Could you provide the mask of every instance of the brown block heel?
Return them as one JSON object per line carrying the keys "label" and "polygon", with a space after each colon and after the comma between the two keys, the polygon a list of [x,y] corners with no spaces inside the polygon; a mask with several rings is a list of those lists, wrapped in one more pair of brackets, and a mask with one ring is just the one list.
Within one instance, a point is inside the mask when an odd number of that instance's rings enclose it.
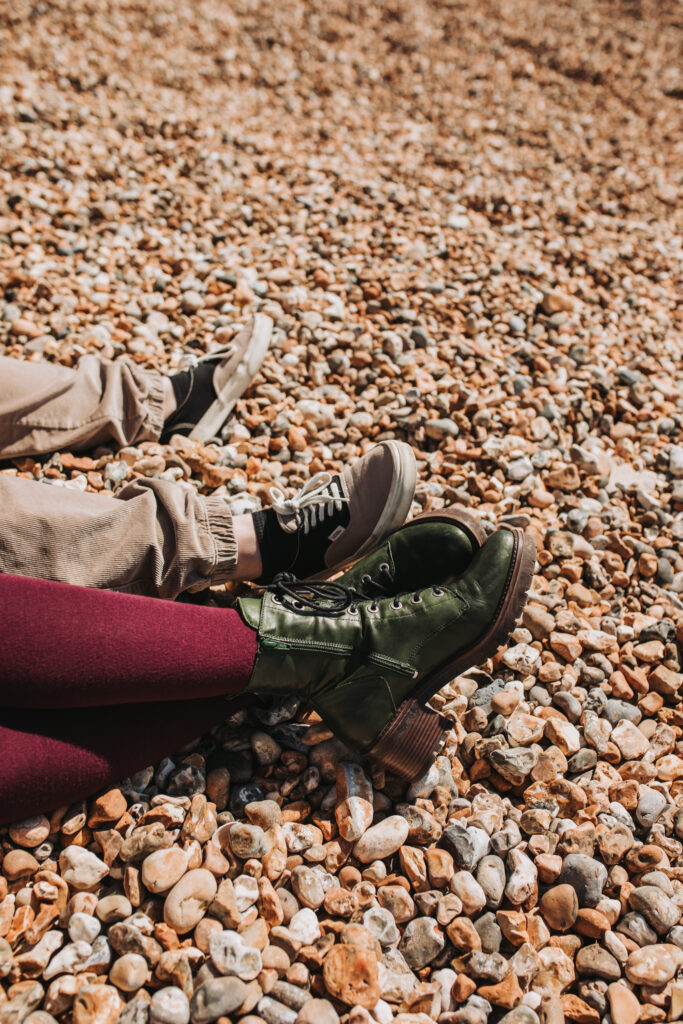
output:
{"label": "brown block heel", "polygon": [[383,730],[374,746],[368,751],[366,756],[404,778],[417,778],[434,759],[444,745],[447,734],[452,725],[449,720],[430,709],[423,707],[415,699],[409,698],[402,703],[398,711]]}
{"label": "brown block heel", "polygon": [[411,697],[405,700],[383,731],[367,755],[403,778],[417,778],[434,759],[444,744],[448,732],[452,726],[448,719],[425,707],[426,702],[447,683],[465,670],[483,662],[495,653],[510,635],[521,615],[532,580],[536,557],[536,546],[534,540],[517,528],[507,527],[514,536],[514,553],[505,587],[489,628],[474,644],[434,671],[415,688]]}

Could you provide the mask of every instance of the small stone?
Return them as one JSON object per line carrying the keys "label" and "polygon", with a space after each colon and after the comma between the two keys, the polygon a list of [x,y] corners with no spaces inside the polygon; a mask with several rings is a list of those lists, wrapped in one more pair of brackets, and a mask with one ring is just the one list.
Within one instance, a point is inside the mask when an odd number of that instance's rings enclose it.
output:
{"label": "small stone", "polygon": [[478,989],[478,995],[482,998],[487,1000],[494,1005],[503,1007],[507,1009],[511,1009],[521,1002],[523,993],[516,976],[511,970],[502,981],[493,985],[480,986]]}
{"label": "small stone", "polygon": [[480,884],[472,876],[470,872],[460,870],[453,875],[450,883],[451,891],[460,898],[463,913],[472,917],[486,906],[486,896]]}
{"label": "small stone", "polygon": [[624,719],[616,725],[611,734],[611,739],[618,747],[623,757],[629,760],[633,760],[641,757],[650,749],[650,744],[638,727],[631,722]]}
{"label": "small stone", "polygon": [[110,924],[128,917],[132,912],[132,906],[130,900],[124,895],[115,893],[99,900],[95,911],[97,916],[100,921],[106,924]]}
{"label": "small stone", "polygon": [[335,817],[340,834],[345,841],[353,842],[360,839],[373,823],[373,795],[372,786],[363,769],[357,764],[341,762],[337,767],[336,776],[336,785],[337,801],[335,809]]}
{"label": "small stone", "polygon": [[373,1008],[380,996],[377,957],[369,950],[345,944],[334,945],[325,958],[323,965],[323,975],[326,988],[332,996],[349,1006],[358,1005],[369,1008]]}
{"label": "small stone", "polygon": [[472,871],[489,849],[489,840],[485,831],[475,827],[465,827],[456,822],[445,830],[441,838],[441,843],[450,853],[457,868]]}
{"label": "small stone", "polygon": [[34,848],[39,846],[48,838],[50,831],[49,821],[47,817],[43,815],[39,815],[14,824],[9,826],[9,835],[13,842],[22,847],[29,848]]}
{"label": "small stone", "polygon": [[182,300],[182,307],[185,313],[194,313],[202,309],[205,303],[202,295],[194,289],[189,289],[183,293]]}
{"label": "small stone", "polygon": [[580,906],[595,907],[601,899],[603,890],[607,880],[607,871],[605,866],[591,857],[581,854],[570,854],[565,857],[558,883],[570,885],[575,891]]}
{"label": "small stone", "polygon": [[444,947],[445,939],[442,931],[432,918],[420,917],[409,921],[405,928],[399,947],[409,967],[415,970],[420,970],[432,961]]}
{"label": "small stone", "polygon": [[34,856],[26,850],[10,849],[6,854],[2,863],[2,873],[8,881],[14,883],[21,880],[25,880],[32,876],[40,867],[39,863]]}
{"label": "small stone", "polygon": [[148,965],[143,956],[135,953],[127,953],[115,961],[110,969],[109,976],[111,982],[120,990],[128,993],[136,991],[144,985],[148,975]]}
{"label": "small stone", "polygon": [[68,927],[68,934],[73,943],[84,942],[91,945],[100,933],[101,929],[101,925],[100,920],[92,915],[81,912],[76,912],[70,916]]}
{"label": "small stone", "polygon": [[73,889],[80,890],[92,889],[109,873],[109,869],[105,863],[93,853],[80,846],[72,845],[62,851],[59,860],[60,871],[64,879]]}
{"label": "small stone", "polygon": [[267,995],[260,999],[256,1007],[260,1018],[268,1024],[295,1024],[297,1017],[297,1013],[269,995]]}
{"label": "small stone", "polygon": [[234,854],[242,859],[261,858],[267,852],[267,843],[265,833],[260,826],[237,822],[231,828],[229,834],[230,846]]}
{"label": "small stone", "polygon": [[576,1024],[600,1024],[600,1013],[594,1008],[578,996],[574,994],[568,993],[561,997],[561,1005],[565,1019],[576,1022]]}
{"label": "small stone", "polygon": [[146,888],[152,893],[164,892],[173,887],[186,872],[188,865],[188,854],[180,847],[174,846],[166,849],[157,850],[145,858],[142,864],[142,881]]}
{"label": "small stone", "polygon": [[229,1016],[243,1004],[247,995],[247,987],[244,982],[235,977],[227,976],[208,980],[199,986],[194,992],[190,1001],[190,1018],[193,1024],[210,1024],[220,1017]]}
{"label": "small stone", "polygon": [[367,830],[354,846],[354,855],[362,864],[368,864],[373,861],[385,859],[398,850],[406,841],[410,829],[405,819],[398,815],[392,815]]}
{"label": "small stone", "polygon": [[617,981],[621,976],[621,968],[616,958],[600,945],[594,944],[580,948],[576,956],[576,970],[580,976],[598,977],[608,981]]}
{"label": "small stone", "polygon": [[537,649],[526,643],[518,643],[504,652],[502,660],[509,668],[524,675],[528,675],[533,674],[540,661],[540,653]]}
{"label": "small stone", "polygon": [[629,954],[625,967],[626,976],[633,984],[659,986],[664,985],[673,978],[676,971],[683,963],[683,951],[676,946],[663,943],[656,945],[646,945]]}
{"label": "small stone", "polygon": [[375,936],[383,947],[392,946],[399,942],[400,936],[394,917],[388,910],[382,907],[371,907],[363,914],[363,925],[371,934]]}
{"label": "small stone", "polygon": [[546,724],[545,731],[545,735],[549,742],[559,748],[563,754],[568,755],[574,754],[580,749],[581,739],[579,732],[570,722],[555,718],[549,718]]}
{"label": "small stone", "polygon": [[616,981],[608,986],[607,993],[612,1020],[620,1024],[636,1024],[640,1019],[642,1008],[634,993],[624,984]]}
{"label": "small stone", "polygon": [[502,859],[496,855],[487,855],[478,862],[476,874],[476,880],[481,886],[486,897],[487,906],[491,908],[497,908],[502,901],[506,883],[506,876],[505,865]]}
{"label": "small stone", "polygon": [[211,959],[216,969],[223,975],[235,975],[243,981],[250,981],[256,979],[262,968],[262,961],[260,951],[255,948],[247,946],[239,934],[229,930],[225,930],[218,932],[213,932],[209,938],[209,948]]}
{"label": "small stone", "polygon": [[327,1000],[314,998],[310,998],[304,1004],[298,1014],[296,1024],[339,1024],[339,1017],[333,1005]]}
{"label": "small stone", "polygon": [[650,828],[657,820],[667,806],[667,801],[665,796],[659,791],[646,786],[641,786],[635,814],[638,821],[644,828]]}
{"label": "small stone", "polygon": [[538,759],[536,752],[522,747],[514,747],[502,750],[493,750],[490,755],[491,762],[498,774],[515,786],[522,785],[533,769]]}
{"label": "small stone", "polygon": [[190,1004],[187,996],[181,988],[174,986],[170,986],[156,990],[152,996],[150,1007],[150,1020],[156,1024],[189,1024],[190,1016]]}
{"label": "small stone", "polygon": [[652,885],[646,885],[634,889],[629,896],[629,905],[635,910],[642,914],[659,935],[664,935],[679,922],[681,915],[679,907],[659,887]]}
{"label": "small stone", "polygon": [[313,909],[305,908],[295,913],[290,921],[288,927],[289,933],[305,945],[311,945],[319,938],[321,933],[318,919]]}
{"label": "small stone", "polygon": [[108,824],[116,824],[127,809],[127,802],[120,789],[112,789],[98,797],[93,801],[88,822],[89,827],[96,829]]}
{"label": "small stone", "polygon": [[507,855],[508,877],[505,894],[509,901],[515,906],[521,905],[537,893],[537,870],[533,862],[520,849],[513,849]]}
{"label": "small stone", "polygon": [[193,929],[205,913],[207,908],[216,895],[217,883],[213,875],[205,869],[199,868],[188,872],[175,884],[166,897],[164,904],[164,921],[179,934],[184,934]]}
{"label": "small stone", "polygon": [[500,1019],[499,1024],[539,1024],[539,1019],[537,1014],[531,1007],[521,1004],[508,1012]]}
{"label": "small stone", "polygon": [[73,1024],[114,1024],[123,1008],[124,1004],[117,990],[110,985],[90,984],[81,988],[74,1000],[72,1014]]}
{"label": "small stone", "polygon": [[308,908],[316,909],[322,905],[325,895],[325,889],[323,883],[323,876],[321,872],[307,866],[303,865],[295,868],[291,876],[292,889],[299,902]]}
{"label": "small stone", "polygon": [[576,921],[579,910],[577,895],[573,887],[567,884],[561,884],[550,889],[541,897],[540,908],[544,918],[552,929],[558,931],[567,931]]}

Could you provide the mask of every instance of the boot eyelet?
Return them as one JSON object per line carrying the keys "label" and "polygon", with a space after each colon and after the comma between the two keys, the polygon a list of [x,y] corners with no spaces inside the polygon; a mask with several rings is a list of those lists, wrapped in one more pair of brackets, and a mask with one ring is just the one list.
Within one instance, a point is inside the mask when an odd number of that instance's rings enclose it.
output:
{"label": "boot eyelet", "polygon": [[411,603],[417,605],[422,604],[422,600],[421,596],[417,595],[413,595],[411,598]]}
{"label": "boot eyelet", "polygon": [[370,612],[375,613],[379,611],[379,605],[374,602],[368,606],[367,610]]}
{"label": "boot eyelet", "polygon": [[273,595],[272,599],[272,603],[280,605],[282,603],[280,599],[277,595]]}
{"label": "boot eyelet", "polygon": [[363,574],[360,581],[362,585],[366,585],[371,582],[371,576],[368,574]]}
{"label": "boot eyelet", "polygon": [[298,610],[302,610],[304,606],[300,601],[296,600],[294,601],[293,602],[293,607]]}
{"label": "boot eyelet", "polygon": [[394,599],[391,604],[392,608],[397,610],[402,608],[402,604],[401,602]]}
{"label": "boot eyelet", "polygon": [[390,567],[388,563],[384,562],[379,565],[379,570],[382,572],[388,572],[390,571]]}
{"label": "boot eyelet", "polygon": [[444,594],[444,590],[437,586],[432,588],[433,592],[435,596],[441,596]]}
{"label": "boot eyelet", "polygon": [[359,610],[357,606],[353,605],[351,606],[350,606],[348,610],[349,614],[356,616],[360,615],[359,614]]}

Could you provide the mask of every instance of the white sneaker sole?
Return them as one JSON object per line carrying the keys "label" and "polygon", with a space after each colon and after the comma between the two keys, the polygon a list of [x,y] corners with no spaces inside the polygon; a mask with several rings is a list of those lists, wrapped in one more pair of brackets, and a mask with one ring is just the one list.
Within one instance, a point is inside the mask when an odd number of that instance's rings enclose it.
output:
{"label": "white sneaker sole", "polygon": [[411,446],[404,442],[389,440],[380,443],[390,449],[394,466],[393,482],[383,511],[373,530],[363,543],[345,560],[326,568],[310,579],[328,579],[336,575],[378,546],[393,531],[404,524],[411,507],[415,492],[417,480],[417,468],[415,455]]}
{"label": "white sneaker sole", "polygon": [[189,437],[202,443],[217,436],[238,400],[247,388],[258,371],[268,350],[273,329],[273,320],[265,314],[258,313],[253,316],[250,336],[244,354],[235,371],[210,407],[191,432]]}
{"label": "white sneaker sole", "polygon": [[381,443],[390,449],[395,469],[393,483],[383,511],[372,532],[363,544],[357,550],[352,557],[353,562],[371,551],[381,543],[388,534],[403,524],[408,516],[414,496],[417,482],[417,471],[416,458],[412,447],[406,443],[389,440]]}

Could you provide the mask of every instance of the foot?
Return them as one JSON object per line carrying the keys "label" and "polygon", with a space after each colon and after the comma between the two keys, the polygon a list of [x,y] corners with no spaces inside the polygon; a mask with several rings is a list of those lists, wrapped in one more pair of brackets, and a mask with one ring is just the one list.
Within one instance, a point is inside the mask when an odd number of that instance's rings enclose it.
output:
{"label": "foot", "polygon": [[367,599],[339,583],[304,584],[284,577],[274,583],[263,598],[241,598],[236,604],[246,623],[258,632],[258,652],[247,690],[259,694],[294,694],[305,698],[343,742],[407,778],[418,775],[443,745],[449,725],[424,704],[452,678],[487,659],[504,643],[521,615],[534,568],[535,543],[518,529],[505,529],[494,534],[471,560],[469,568],[455,582],[392,598]]}
{"label": "foot", "polygon": [[350,563],[370,551],[406,519],[414,495],[416,480],[415,458],[411,447],[405,443],[391,440],[382,442],[340,474],[318,473],[291,499],[275,488],[271,489],[272,507],[253,514],[263,572],[257,582],[267,584],[280,572],[289,572],[302,579],[325,575]]}
{"label": "foot", "polygon": [[174,433],[188,434],[193,439],[204,443],[218,434],[235,405],[257,372],[266,354],[272,333],[273,323],[269,316],[257,313],[229,344],[202,357],[192,366],[170,377],[176,408],[165,420],[161,440],[165,441]]}
{"label": "foot", "polygon": [[446,584],[466,570],[472,558],[486,540],[486,534],[475,518],[456,506],[439,511],[423,514],[398,529],[370,554],[346,570],[337,582],[355,590],[368,597],[392,596],[436,584]]}

